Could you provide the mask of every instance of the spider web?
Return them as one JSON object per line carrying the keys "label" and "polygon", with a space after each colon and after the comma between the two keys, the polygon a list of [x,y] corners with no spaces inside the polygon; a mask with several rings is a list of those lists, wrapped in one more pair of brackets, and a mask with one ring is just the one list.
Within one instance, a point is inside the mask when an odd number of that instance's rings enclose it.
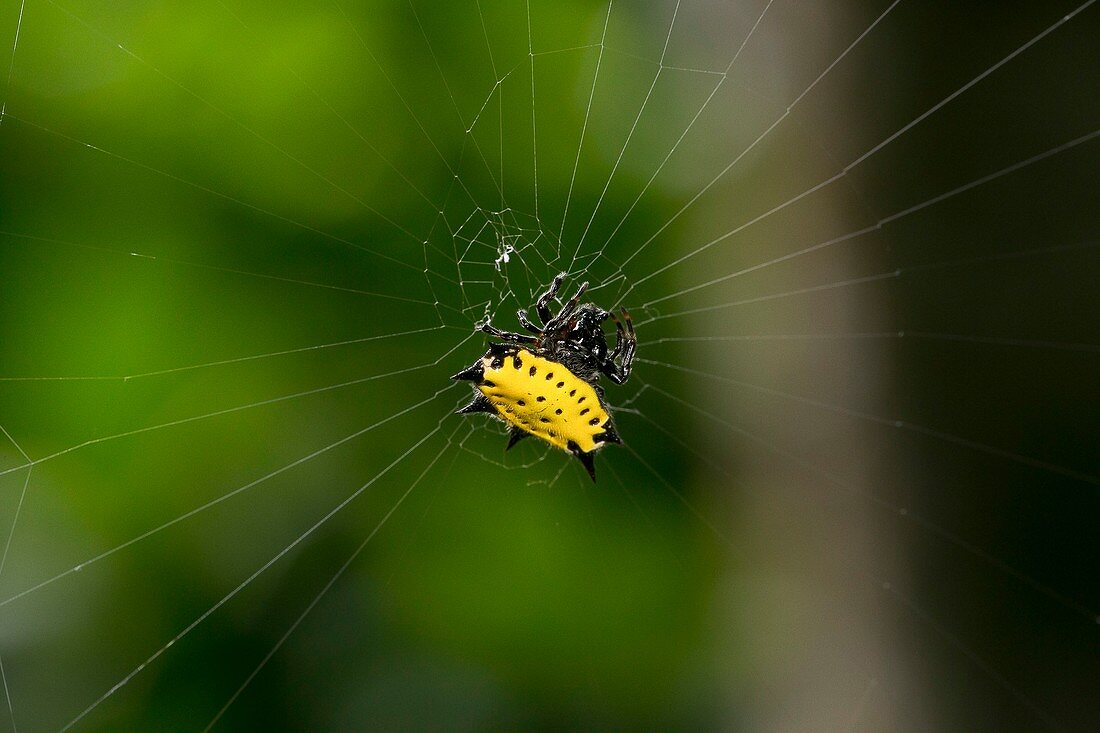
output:
{"label": "spider web", "polygon": [[[0,680],[11,730],[264,727],[282,729],[417,725],[477,728],[562,725],[805,730],[1090,729],[1098,642],[1095,531],[1095,332],[1097,104],[1094,1],[959,10],[918,3],[664,2],[653,5],[465,2],[443,7],[413,2],[300,9],[215,2],[181,9],[144,1],[114,7],[35,0],[4,12],[4,37],[12,39],[0,105],[5,289],[0,384]],[[507,331],[559,271],[604,308],[629,307],[640,336],[634,377],[608,394],[627,445],[600,452],[596,488],[568,456],[531,440],[504,454],[504,426],[451,415],[470,388],[445,380],[484,349],[473,324],[488,318]]]}

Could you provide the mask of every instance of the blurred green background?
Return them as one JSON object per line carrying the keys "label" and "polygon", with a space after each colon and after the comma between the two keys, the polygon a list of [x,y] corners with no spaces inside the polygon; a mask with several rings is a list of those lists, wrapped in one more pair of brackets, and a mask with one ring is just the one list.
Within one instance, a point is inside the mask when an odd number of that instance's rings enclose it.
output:
{"label": "blurred green background", "polygon": [[[0,542],[0,654],[15,730],[203,730],[350,730],[1088,730],[1097,720],[1096,476],[1097,142],[1090,140],[960,193],[960,188],[1098,129],[1097,11],[1088,8],[885,147],[878,144],[1077,8],[1077,3],[918,4],[804,2],[550,2],[190,3],[27,0],[0,8],[0,60],[11,63],[0,136],[0,427]],[[527,441],[506,455],[500,425],[452,415],[470,389],[446,380],[485,348],[472,324],[488,315],[505,330],[559,270],[592,283],[594,302],[629,306],[639,324],[640,362],[630,383],[607,389],[628,447],[602,452],[594,486],[573,459]]]}

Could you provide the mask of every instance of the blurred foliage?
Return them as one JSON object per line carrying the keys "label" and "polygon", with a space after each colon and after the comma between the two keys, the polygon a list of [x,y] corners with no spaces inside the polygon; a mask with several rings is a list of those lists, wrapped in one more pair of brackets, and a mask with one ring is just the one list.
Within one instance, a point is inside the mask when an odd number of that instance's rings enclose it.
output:
{"label": "blurred foliage", "polygon": [[[653,477],[683,486],[684,458],[661,438],[631,437],[635,451],[661,445],[646,469],[624,453],[601,458],[601,483],[594,488],[566,457],[523,445],[503,460],[503,431],[449,416],[468,388],[445,379],[482,348],[470,330],[486,301],[505,317],[569,261],[546,262],[574,243],[596,200],[626,119],[614,102],[593,118],[574,192],[576,234],[554,249],[512,257],[522,288],[474,263],[493,256],[493,223],[510,222],[520,247],[551,227],[535,217],[527,17],[514,2],[415,7],[406,4],[72,3],[27,5],[1,135],[4,291],[0,375],[96,379],[3,382],[0,386],[0,422],[34,458],[80,448],[34,467],[1,583],[5,598],[63,572],[65,577],[4,607],[3,656],[20,729],[56,728],[67,722],[353,492],[363,492],[80,722],[86,730],[190,729],[215,714],[365,536],[386,520],[365,551],[226,715],[224,729],[361,728],[367,719],[396,727],[630,726],[660,720],[673,727],[710,715],[694,679],[710,662],[704,641],[714,540]],[[596,55],[585,49],[538,58],[536,104],[541,205],[560,217]],[[534,42],[548,50],[598,43],[603,9],[580,2],[532,7]],[[621,58],[607,76],[632,95],[649,82],[650,66]],[[616,18],[620,44],[641,44],[650,20],[628,9]],[[12,518],[26,471],[2,475],[3,517]],[[176,519],[174,525],[73,573],[72,567]],[[670,213],[659,201],[642,205],[629,226]],[[0,446],[3,469],[22,463],[14,444]],[[452,230],[478,240],[464,260]],[[4,12],[2,35],[14,37],[14,17]],[[641,263],[668,259],[656,245]],[[656,129],[675,132],[655,107]],[[599,222],[589,236],[606,238],[610,228]]]}

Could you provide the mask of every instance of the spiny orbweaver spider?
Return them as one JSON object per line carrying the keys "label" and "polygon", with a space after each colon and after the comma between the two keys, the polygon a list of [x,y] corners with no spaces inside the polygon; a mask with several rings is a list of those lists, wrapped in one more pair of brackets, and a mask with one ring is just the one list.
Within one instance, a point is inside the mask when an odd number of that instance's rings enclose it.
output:
{"label": "spiny orbweaver spider", "polygon": [[[595,481],[594,453],[608,443],[621,444],[599,381],[601,373],[617,384],[624,384],[630,376],[637,340],[629,313],[623,308],[620,317],[593,304],[580,302],[590,283],[585,281],[555,316],[549,308],[567,274],[560,273],[534,305],[541,327],[531,321],[528,309],[519,309],[517,316],[522,327],[532,335],[502,331],[483,321],[476,328],[501,342],[490,343],[484,356],[451,379],[474,381],[475,398],[458,413],[485,412],[509,424],[512,432],[506,450],[531,434],[577,457]],[[610,349],[601,324],[610,318],[616,324],[616,342]]]}

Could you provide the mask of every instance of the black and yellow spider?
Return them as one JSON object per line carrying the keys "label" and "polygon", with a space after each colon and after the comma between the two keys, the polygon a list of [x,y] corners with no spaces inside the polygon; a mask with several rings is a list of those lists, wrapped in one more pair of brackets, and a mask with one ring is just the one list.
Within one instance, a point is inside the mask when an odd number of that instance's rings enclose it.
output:
{"label": "black and yellow spider", "polygon": [[[622,442],[614,426],[599,380],[601,373],[618,385],[629,379],[636,348],[636,337],[628,311],[621,310],[622,319],[591,303],[580,303],[589,283],[583,283],[573,298],[566,302],[556,316],[551,313],[550,306],[567,274],[559,274],[534,306],[542,326],[532,323],[527,309],[520,309],[517,314],[520,323],[531,335],[501,331],[485,321],[476,328],[502,342],[490,344],[483,358],[451,378],[475,382],[475,398],[458,413],[486,412],[512,426],[508,449],[531,434],[577,457],[595,481],[594,453],[606,444]],[[601,324],[610,318],[616,324],[616,342],[610,349]]]}

